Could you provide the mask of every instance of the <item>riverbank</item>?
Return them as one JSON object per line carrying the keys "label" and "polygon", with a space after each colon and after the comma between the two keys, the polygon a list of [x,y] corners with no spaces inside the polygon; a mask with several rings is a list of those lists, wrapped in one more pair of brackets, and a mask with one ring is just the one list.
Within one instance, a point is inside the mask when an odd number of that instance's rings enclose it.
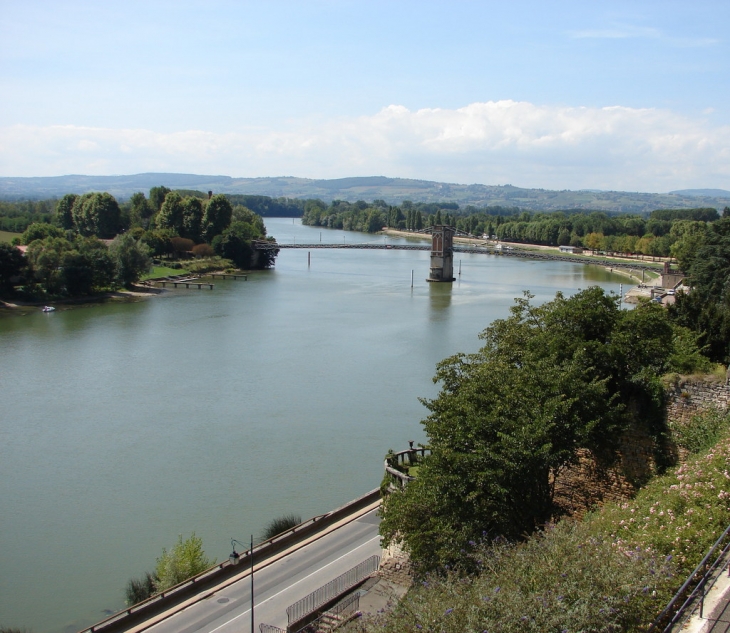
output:
{"label": "riverbank", "polygon": [[[558,257],[575,258],[585,259],[588,264],[595,256],[591,254],[570,254],[562,253],[558,247],[515,242],[502,242],[495,240],[454,236],[454,242],[476,246],[492,247],[498,244],[506,244],[516,249],[547,252]],[[648,256],[628,256],[600,255],[602,260],[608,259],[624,265],[629,264],[635,264],[645,266],[654,266],[659,270],[666,260],[671,262],[671,258],[654,257],[647,259]],[[386,228],[380,233],[388,236],[428,240],[432,239],[430,234],[411,232]]]}
{"label": "riverbank", "polygon": [[51,304],[58,309],[70,309],[84,306],[114,302],[133,302],[142,300],[165,293],[166,289],[143,286],[135,286],[131,289],[112,291],[90,296],[75,297],[48,298],[37,301],[13,300],[0,300],[0,316],[20,316],[38,311],[42,307]]}

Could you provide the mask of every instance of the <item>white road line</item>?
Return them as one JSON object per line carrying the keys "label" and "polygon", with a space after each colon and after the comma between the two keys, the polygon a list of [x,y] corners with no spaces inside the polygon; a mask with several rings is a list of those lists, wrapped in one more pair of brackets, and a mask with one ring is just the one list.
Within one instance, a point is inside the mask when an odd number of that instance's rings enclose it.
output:
{"label": "white road line", "polygon": [[[325,565],[284,589],[256,605],[259,606],[287,591],[296,585],[314,575],[327,568],[327,567],[344,558],[375,540],[380,539],[380,536],[376,536],[363,544]],[[208,633],[214,633],[239,618],[249,613],[251,609],[250,608],[226,622],[220,625]]]}

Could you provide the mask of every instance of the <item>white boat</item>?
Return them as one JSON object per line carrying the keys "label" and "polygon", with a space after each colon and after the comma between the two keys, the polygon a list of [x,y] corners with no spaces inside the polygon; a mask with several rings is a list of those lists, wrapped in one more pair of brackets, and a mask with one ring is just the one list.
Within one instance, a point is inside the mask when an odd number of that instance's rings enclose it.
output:
{"label": "white boat", "polygon": [[42,308],[42,312],[51,312],[55,311],[55,307],[51,306],[45,306]]}

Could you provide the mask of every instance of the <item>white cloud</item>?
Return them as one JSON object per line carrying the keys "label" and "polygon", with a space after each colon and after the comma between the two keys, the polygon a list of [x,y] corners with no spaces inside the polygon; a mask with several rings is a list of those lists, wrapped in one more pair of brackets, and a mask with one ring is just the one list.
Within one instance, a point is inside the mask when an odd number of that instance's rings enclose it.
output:
{"label": "white cloud", "polygon": [[639,38],[656,40],[678,47],[704,47],[716,45],[720,42],[716,38],[700,37],[672,36],[654,27],[644,27],[628,24],[616,23],[607,27],[569,31],[568,35],[574,39],[635,39]]}
{"label": "white cloud", "polygon": [[378,174],[458,182],[505,183],[551,188],[592,188],[658,191],[689,187],[730,187],[730,126],[713,126],[704,119],[694,119],[661,109],[639,109],[617,106],[599,108],[550,106],[508,100],[473,103],[458,109],[424,109],[413,111],[395,104],[368,116],[335,119],[318,124],[293,124],[278,130],[248,129],[223,134],[198,130],[163,133],[148,130],[53,126],[45,127],[18,125],[0,128],[0,175],[113,174],[163,171],[255,176],[293,175],[320,178]]}

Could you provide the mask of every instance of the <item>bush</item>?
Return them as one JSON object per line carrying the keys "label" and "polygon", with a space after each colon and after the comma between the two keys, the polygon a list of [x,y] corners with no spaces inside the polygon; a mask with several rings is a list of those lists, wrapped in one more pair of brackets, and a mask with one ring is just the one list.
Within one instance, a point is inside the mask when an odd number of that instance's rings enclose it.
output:
{"label": "bush", "polygon": [[202,540],[193,533],[188,539],[184,540],[180,534],[178,541],[171,551],[163,550],[162,555],[158,558],[155,573],[156,579],[155,583],[157,591],[163,591],[180,583],[208,569],[214,562],[207,558],[202,547]]}
{"label": "bush", "polygon": [[690,423],[674,423],[669,426],[676,444],[692,453],[697,453],[707,449],[715,444],[724,430],[730,426],[730,415],[722,412],[715,408],[700,413],[691,417]]}
{"label": "bush", "polygon": [[193,255],[197,258],[208,258],[214,256],[215,252],[213,248],[208,244],[204,244],[195,245],[192,249]]}
{"label": "bush", "polygon": [[204,274],[209,272],[226,271],[230,271],[235,270],[233,263],[229,260],[217,256],[209,258],[186,262],[186,267],[191,273]]}
{"label": "bush", "polygon": [[153,574],[147,572],[140,578],[133,578],[129,580],[125,589],[125,600],[127,605],[131,606],[143,601],[155,594],[158,580]]}
{"label": "bush", "polygon": [[287,514],[270,521],[264,530],[260,541],[264,541],[274,537],[298,525],[303,521],[300,515],[292,514]]}

